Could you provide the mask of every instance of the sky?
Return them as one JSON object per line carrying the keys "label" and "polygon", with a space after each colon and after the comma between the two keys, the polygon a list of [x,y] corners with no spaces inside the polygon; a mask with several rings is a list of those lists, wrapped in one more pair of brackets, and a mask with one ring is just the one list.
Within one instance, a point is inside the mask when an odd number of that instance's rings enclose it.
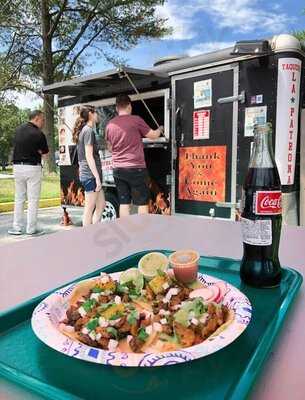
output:
{"label": "sky", "polygon": [[[127,52],[118,52],[118,56],[125,59],[128,65],[139,68],[150,68],[157,59],[170,55],[187,55],[192,56],[213,51],[219,49],[229,47],[240,40],[269,38],[280,33],[290,33],[296,30],[305,29],[305,15],[301,14],[305,6],[305,1],[301,0],[175,0],[167,0],[163,6],[158,7],[157,14],[168,19],[167,24],[174,30],[171,36],[158,40],[143,41]],[[83,74],[100,72],[111,68],[112,66],[103,60],[91,57]],[[39,102],[32,94],[18,95],[17,104],[21,107],[36,107]]]}

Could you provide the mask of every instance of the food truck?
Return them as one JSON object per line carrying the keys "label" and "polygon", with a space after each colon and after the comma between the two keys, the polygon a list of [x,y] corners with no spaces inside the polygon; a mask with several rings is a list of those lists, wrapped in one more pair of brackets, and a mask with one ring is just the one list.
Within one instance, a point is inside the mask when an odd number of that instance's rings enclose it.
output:
{"label": "food truck", "polygon": [[115,114],[115,97],[121,93],[128,93],[132,99],[133,113],[140,116],[155,130],[159,124],[164,126],[164,136],[156,140],[143,139],[145,156],[150,178],[151,198],[149,208],[151,213],[183,215],[192,215],[235,221],[242,194],[242,187],[247,169],[253,143],[254,125],[270,122],[273,128],[273,145],[283,190],[283,216],[285,222],[294,225],[305,224],[305,139],[304,52],[300,43],[294,36],[282,34],[269,40],[238,41],[233,47],[192,57],[167,57],[156,62],[152,68],[144,70],[122,66],[108,71],[53,84],[43,88],[44,94],[57,94],[59,111],[59,139],[61,194],[62,206],[83,206],[84,194],[78,178],[78,168],[75,145],[72,141],[72,128],[82,105],[90,104],[95,106],[99,115],[96,131],[101,147],[100,153],[103,169],[103,184],[107,203],[103,219],[113,219],[119,216],[119,204],[112,174],[111,154],[107,151],[105,141],[105,128],[107,123]]}

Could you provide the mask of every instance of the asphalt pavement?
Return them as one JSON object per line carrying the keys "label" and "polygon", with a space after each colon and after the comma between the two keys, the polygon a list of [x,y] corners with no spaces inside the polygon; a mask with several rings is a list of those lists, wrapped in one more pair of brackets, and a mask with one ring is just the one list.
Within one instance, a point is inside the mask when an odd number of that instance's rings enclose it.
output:
{"label": "asphalt pavement", "polygon": [[[73,225],[68,226],[64,226],[60,224],[63,213],[62,207],[54,207],[52,208],[43,208],[39,210],[38,219],[38,228],[43,230],[46,235],[55,233],[56,232],[64,230],[75,229],[82,226],[82,218],[83,208],[66,208],[73,223]],[[35,239],[35,236],[21,235],[23,236],[12,236],[8,234],[8,230],[12,228],[13,216],[13,212],[7,213],[0,213],[0,245],[24,240],[31,240]],[[26,218],[26,211],[25,216]]]}

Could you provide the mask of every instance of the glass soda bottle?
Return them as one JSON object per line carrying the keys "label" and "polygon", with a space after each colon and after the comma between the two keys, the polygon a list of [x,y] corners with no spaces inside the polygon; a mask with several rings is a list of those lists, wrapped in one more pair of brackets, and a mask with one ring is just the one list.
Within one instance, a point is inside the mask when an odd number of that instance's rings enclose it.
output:
{"label": "glass soda bottle", "polygon": [[246,284],[252,286],[265,288],[279,286],[281,279],[281,268],[278,256],[282,221],[282,207],[281,200],[282,198],[280,178],[275,161],[272,146],[272,131],[270,123],[263,125],[256,125],[254,131],[254,145],[245,182],[244,181],[243,192],[241,222],[243,242],[243,257],[241,263],[240,272],[241,280]]}

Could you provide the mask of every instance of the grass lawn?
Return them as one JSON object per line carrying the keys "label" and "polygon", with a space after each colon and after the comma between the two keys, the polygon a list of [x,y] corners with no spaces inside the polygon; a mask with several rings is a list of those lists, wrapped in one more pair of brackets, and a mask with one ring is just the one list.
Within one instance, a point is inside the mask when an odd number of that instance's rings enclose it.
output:
{"label": "grass lawn", "polygon": [[[58,198],[60,197],[60,184],[59,175],[53,174],[43,178],[41,195],[41,199],[45,199]],[[14,202],[14,179],[0,179],[0,203],[10,202]]]}
{"label": "grass lawn", "polygon": [[6,170],[3,171],[2,168],[1,166],[0,168],[0,174],[10,175],[13,174],[13,167],[11,166],[6,167]]}

